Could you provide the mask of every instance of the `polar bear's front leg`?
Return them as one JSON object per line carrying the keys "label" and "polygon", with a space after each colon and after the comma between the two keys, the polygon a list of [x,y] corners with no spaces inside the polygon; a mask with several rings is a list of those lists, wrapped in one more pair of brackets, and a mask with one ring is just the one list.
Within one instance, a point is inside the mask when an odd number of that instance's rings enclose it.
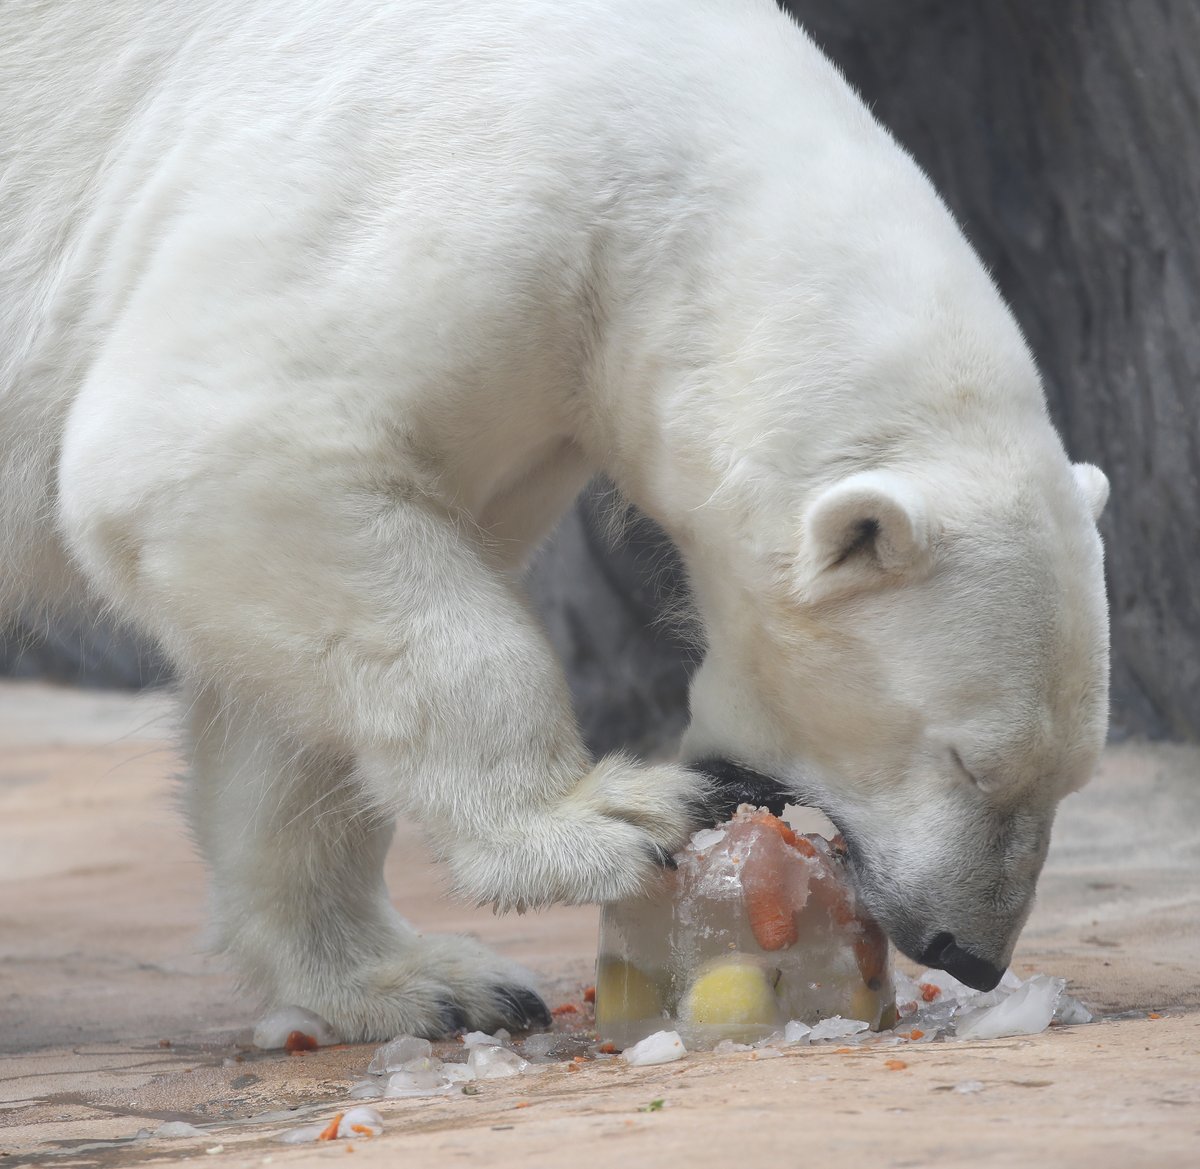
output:
{"label": "polar bear's front leg", "polygon": [[424,821],[463,893],[505,906],[615,899],[636,892],[709,813],[710,778],[679,766],[646,767],[616,756],[593,764],[580,741],[564,679],[544,635],[507,576],[489,565],[484,540],[465,517],[395,462],[375,466],[360,445],[286,411],[255,413],[253,434],[214,424],[223,402],[198,411],[199,393],[172,398],[170,375],[136,379],[98,374],[83,394],[66,444],[60,486],[63,529],[97,589],[123,616],[158,638],[186,680],[222,701],[195,724],[198,832],[214,870],[220,931],[244,974],[276,1001],[287,999],[323,1012],[350,1037],[439,1028],[455,1021],[455,1006],[479,1026],[493,1020],[505,966],[481,947],[414,937],[389,913],[379,873],[386,833],[376,825],[402,813]]}
{"label": "polar bear's front leg", "polygon": [[239,702],[224,700],[214,685],[185,694],[190,762],[186,805],[194,835],[211,870],[211,896],[216,946],[231,957],[243,983],[270,1005],[302,1005],[329,1020],[346,1040],[380,1039],[402,1033],[435,1037],[460,1027],[515,1030],[548,1024],[549,1016],[527,972],[467,936],[417,934],[391,907],[383,879],[383,863],[392,833],[392,821],[364,805],[349,757],[282,738]]}

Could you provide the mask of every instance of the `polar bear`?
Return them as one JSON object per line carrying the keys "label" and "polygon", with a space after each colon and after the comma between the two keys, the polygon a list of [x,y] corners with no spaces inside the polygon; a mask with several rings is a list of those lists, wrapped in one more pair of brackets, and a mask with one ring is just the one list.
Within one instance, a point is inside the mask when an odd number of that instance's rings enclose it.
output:
{"label": "polar bear", "polygon": [[[768,0],[111,0],[65,0],[6,12],[0,103],[5,148],[0,277],[0,600],[5,612],[86,602],[108,609],[158,641],[180,672],[190,765],[187,812],[210,873],[217,942],[266,1001],[311,1007],[350,1040],[544,1022],[545,1009],[525,974],[468,938],[418,934],[392,910],[380,874],[395,815],[418,817],[463,895],[504,907],[625,898],[689,835],[757,777],[826,811],[845,836],[861,893],[901,951],[985,988],[998,980],[1028,910],[1058,801],[1093,770],[1107,727],[1107,621],[1097,517],[1108,488],[1098,469],[1071,465],[1048,419],[1035,366],[1008,309],[929,183],[797,26]],[[707,646],[679,764],[590,757],[579,739],[562,675],[518,583],[528,554],[598,470],[668,531],[684,556]]]}

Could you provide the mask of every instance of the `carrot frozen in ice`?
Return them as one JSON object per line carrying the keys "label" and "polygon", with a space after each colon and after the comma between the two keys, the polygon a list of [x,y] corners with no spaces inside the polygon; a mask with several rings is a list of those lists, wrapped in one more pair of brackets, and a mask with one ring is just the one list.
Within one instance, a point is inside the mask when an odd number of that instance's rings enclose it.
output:
{"label": "carrot frozen in ice", "polygon": [[[756,940],[763,950],[774,951],[784,949],[798,941],[798,933],[788,879],[788,861],[785,836],[772,824],[765,830],[756,833],[743,865],[742,876],[743,901],[750,926]],[[775,824],[779,824],[791,835],[791,829],[771,817]],[[756,816],[755,822],[760,824],[764,821]]]}

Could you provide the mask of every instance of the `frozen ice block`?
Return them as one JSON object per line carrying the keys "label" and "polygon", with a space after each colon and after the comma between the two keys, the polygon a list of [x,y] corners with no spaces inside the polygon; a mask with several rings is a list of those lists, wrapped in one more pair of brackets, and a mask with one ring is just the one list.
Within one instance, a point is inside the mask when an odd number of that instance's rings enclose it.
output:
{"label": "frozen ice block", "polygon": [[836,848],[819,836],[796,836],[786,824],[764,811],[743,806],[728,824],[695,833],[689,846],[676,856],[677,870],[664,873],[656,887],[641,897],[603,907],[594,1005],[600,1037],[626,1048],[656,1032],[677,1030],[688,1050],[710,1050],[723,1040],[740,1043],[761,1041],[794,1020],[809,1024],[837,1015],[861,1021],[873,1029],[890,1026],[896,1014],[887,941],[878,926],[857,903]]}

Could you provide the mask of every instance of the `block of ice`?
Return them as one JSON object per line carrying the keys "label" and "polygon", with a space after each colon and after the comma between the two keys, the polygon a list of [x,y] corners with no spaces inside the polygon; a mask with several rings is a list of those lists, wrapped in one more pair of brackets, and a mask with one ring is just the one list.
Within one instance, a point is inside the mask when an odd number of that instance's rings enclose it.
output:
{"label": "block of ice", "polygon": [[257,1023],[253,1035],[254,1047],[265,1050],[282,1049],[287,1043],[289,1036],[294,1032],[311,1037],[319,1047],[341,1043],[340,1036],[324,1019],[309,1010],[296,1006],[286,1006],[270,1012]]}
{"label": "block of ice", "polygon": [[452,1084],[457,1084],[469,1081],[475,1078],[471,1069],[465,1064],[451,1064],[447,1063],[442,1066],[442,1075],[446,1082]]}
{"label": "block of ice", "polygon": [[783,1043],[787,1045],[810,1043],[811,1039],[813,1028],[798,1020],[791,1020],[786,1024],[783,1034]]}
{"label": "block of ice", "polygon": [[367,1068],[368,1074],[379,1075],[386,1074],[404,1069],[411,1061],[430,1058],[432,1054],[432,1044],[426,1039],[406,1035],[397,1037],[376,1050]]}
{"label": "block of ice", "polygon": [[989,1006],[974,1006],[962,1012],[956,1019],[956,1035],[962,1039],[983,1039],[1035,1034],[1045,1030],[1050,1023],[1065,985],[1065,980],[1042,975],[1037,975]]}
{"label": "block of ice", "polygon": [[601,1037],[626,1047],[657,1031],[674,1028],[691,1050],[711,1049],[723,1040],[753,1044],[775,1034],[789,1018],[809,1024],[836,1014],[863,1020],[873,1027],[888,1026],[894,1013],[887,939],[859,902],[838,846],[818,836],[800,836],[764,810],[743,807],[721,828],[699,831],[676,857],[677,867],[644,896],[603,907],[596,983],[596,1027]]}
{"label": "block of ice", "polygon": [[193,1137],[202,1137],[207,1135],[203,1130],[187,1122],[175,1121],[169,1121],[159,1125],[152,1133],[154,1137],[174,1139]]}
{"label": "block of ice", "polygon": [[823,1019],[813,1026],[808,1037],[810,1042],[814,1042],[848,1039],[868,1030],[870,1024],[861,1020],[843,1018],[839,1015],[835,1015],[827,1019]]}
{"label": "block of ice", "polygon": [[353,1139],[357,1137],[374,1137],[382,1134],[384,1130],[383,1118],[377,1110],[368,1106],[358,1106],[343,1113],[337,1132],[338,1139]]}
{"label": "block of ice", "polygon": [[649,1036],[622,1052],[621,1058],[632,1066],[651,1066],[675,1061],[682,1058],[687,1052],[680,1035],[673,1031],[659,1031]]}
{"label": "block of ice", "polygon": [[384,1087],[377,1080],[363,1080],[352,1085],[347,1094],[350,1099],[363,1099],[378,1098],[384,1096]]}
{"label": "block of ice", "polygon": [[490,1045],[479,1044],[472,1046],[467,1062],[467,1066],[477,1080],[493,1079],[519,1075],[531,1066],[512,1049]]}

